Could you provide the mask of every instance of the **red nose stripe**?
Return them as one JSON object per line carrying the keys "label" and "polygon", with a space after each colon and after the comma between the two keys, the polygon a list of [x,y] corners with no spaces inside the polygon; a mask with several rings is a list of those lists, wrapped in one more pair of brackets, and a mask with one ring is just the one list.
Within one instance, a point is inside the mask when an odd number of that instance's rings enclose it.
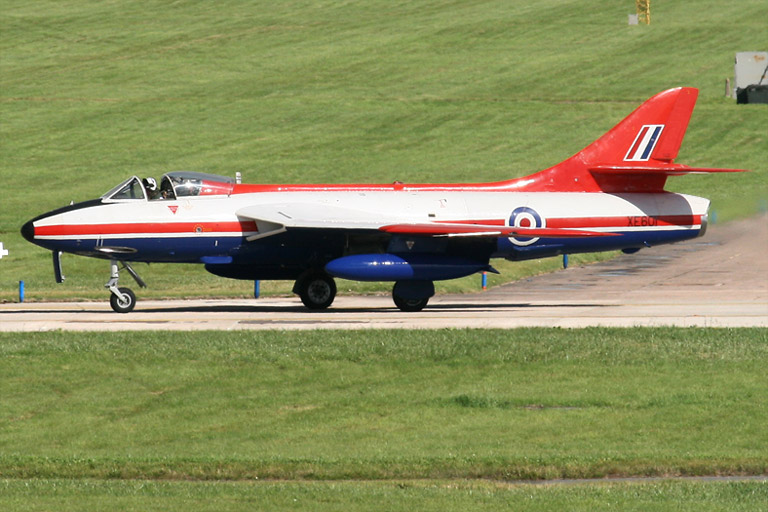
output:
{"label": "red nose stripe", "polygon": [[241,233],[258,231],[256,223],[252,221],[237,221],[233,222],[166,223],[137,223],[115,224],[85,224],[62,225],[40,226],[35,228],[35,236],[41,237],[46,236],[109,235],[134,234],[138,233],[147,234],[175,234],[209,232],[237,234]]}

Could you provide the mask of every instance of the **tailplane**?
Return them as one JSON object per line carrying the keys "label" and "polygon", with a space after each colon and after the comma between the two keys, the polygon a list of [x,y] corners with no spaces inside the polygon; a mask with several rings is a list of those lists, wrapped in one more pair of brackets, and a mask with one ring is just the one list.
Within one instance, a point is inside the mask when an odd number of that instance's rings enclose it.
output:
{"label": "tailplane", "polygon": [[527,183],[518,189],[530,191],[591,192],[662,192],[668,176],[695,173],[726,172],[736,172],[740,170],[725,169],[694,168],[674,163],[687,128],[699,91],[694,88],[677,88],[661,92],[648,100],[603,136],[572,157],[555,166],[527,178]]}

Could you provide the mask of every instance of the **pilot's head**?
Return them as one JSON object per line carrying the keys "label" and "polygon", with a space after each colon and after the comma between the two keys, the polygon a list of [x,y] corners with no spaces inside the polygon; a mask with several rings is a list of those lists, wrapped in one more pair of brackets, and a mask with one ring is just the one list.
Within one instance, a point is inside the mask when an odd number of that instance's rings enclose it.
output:
{"label": "pilot's head", "polygon": [[158,187],[155,179],[151,177],[148,177],[143,180],[145,188],[149,191],[152,192],[156,191]]}

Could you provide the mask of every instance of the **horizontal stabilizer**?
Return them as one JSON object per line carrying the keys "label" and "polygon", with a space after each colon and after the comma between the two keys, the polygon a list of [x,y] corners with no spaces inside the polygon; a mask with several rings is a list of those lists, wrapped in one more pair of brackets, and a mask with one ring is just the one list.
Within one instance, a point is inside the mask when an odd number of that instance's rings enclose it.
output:
{"label": "horizontal stabilizer", "polygon": [[702,174],[715,173],[738,172],[746,172],[745,170],[739,169],[697,168],[676,164],[670,164],[666,165],[654,165],[650,166],[628,165],[596,165],[590,166],[589,171],[594,174],[627,175],[642,175],[640,174],[653,175],[676,176],[690,174]]}
{"label": "horizontal stabilizer", "polygon": [[502,236],[515,237],[581,238],[600,236],[616,236],[612,233],[562,228],[532,228],[470,224],[424,223],[421,224],[394,224],[381,227],[380,230],[388,233],[430,236],[461,237],[497,237]]}

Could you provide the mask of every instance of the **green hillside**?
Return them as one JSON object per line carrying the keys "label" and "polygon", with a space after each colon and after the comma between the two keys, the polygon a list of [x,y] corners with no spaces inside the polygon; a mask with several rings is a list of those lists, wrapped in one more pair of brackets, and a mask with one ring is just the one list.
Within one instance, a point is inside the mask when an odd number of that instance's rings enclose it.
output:
{"label": "green hillside", "polygon": [[[539,1],[530,3],[489,1],[401,2],[382,1],[336,2],[59,1],[24,3],[1,0],[0,5],[0,179],[0,239],[12,253],[0,263],[0,299],[13,298],[17,280],[26,279],[31,298],[99,294],[108,272],[105,262],[64,257],[68,283],[54,288],[47,252],[23,241],[17,231],[25,220],[58,206],[98,196],[131,174],[158,176],[167,171],[182,169],[231,175],[239,171],[247,182],[442,182],[498,180],[531,173],[570,156],[615,124],[649,96],[680,84],[699,88],[702,93],[678,161],[689,164],[751,169],[750,174],[678,178],[671,188],[711,198],[720,219],[751,214],[765,207],[768,166],[768,107],[761,105],[742,106],[724,97],[724,80],[732,75],[735,52],[768,48],[764,0],[654,2],[651,26],[627,26],[634,2]],[[199,269],[184,271],[184,281],[215,293],[246,293],[251,285],[217,280]],[[168,294],[179,288],[178,267],[157,266],[144,273],[151,286]]]}

